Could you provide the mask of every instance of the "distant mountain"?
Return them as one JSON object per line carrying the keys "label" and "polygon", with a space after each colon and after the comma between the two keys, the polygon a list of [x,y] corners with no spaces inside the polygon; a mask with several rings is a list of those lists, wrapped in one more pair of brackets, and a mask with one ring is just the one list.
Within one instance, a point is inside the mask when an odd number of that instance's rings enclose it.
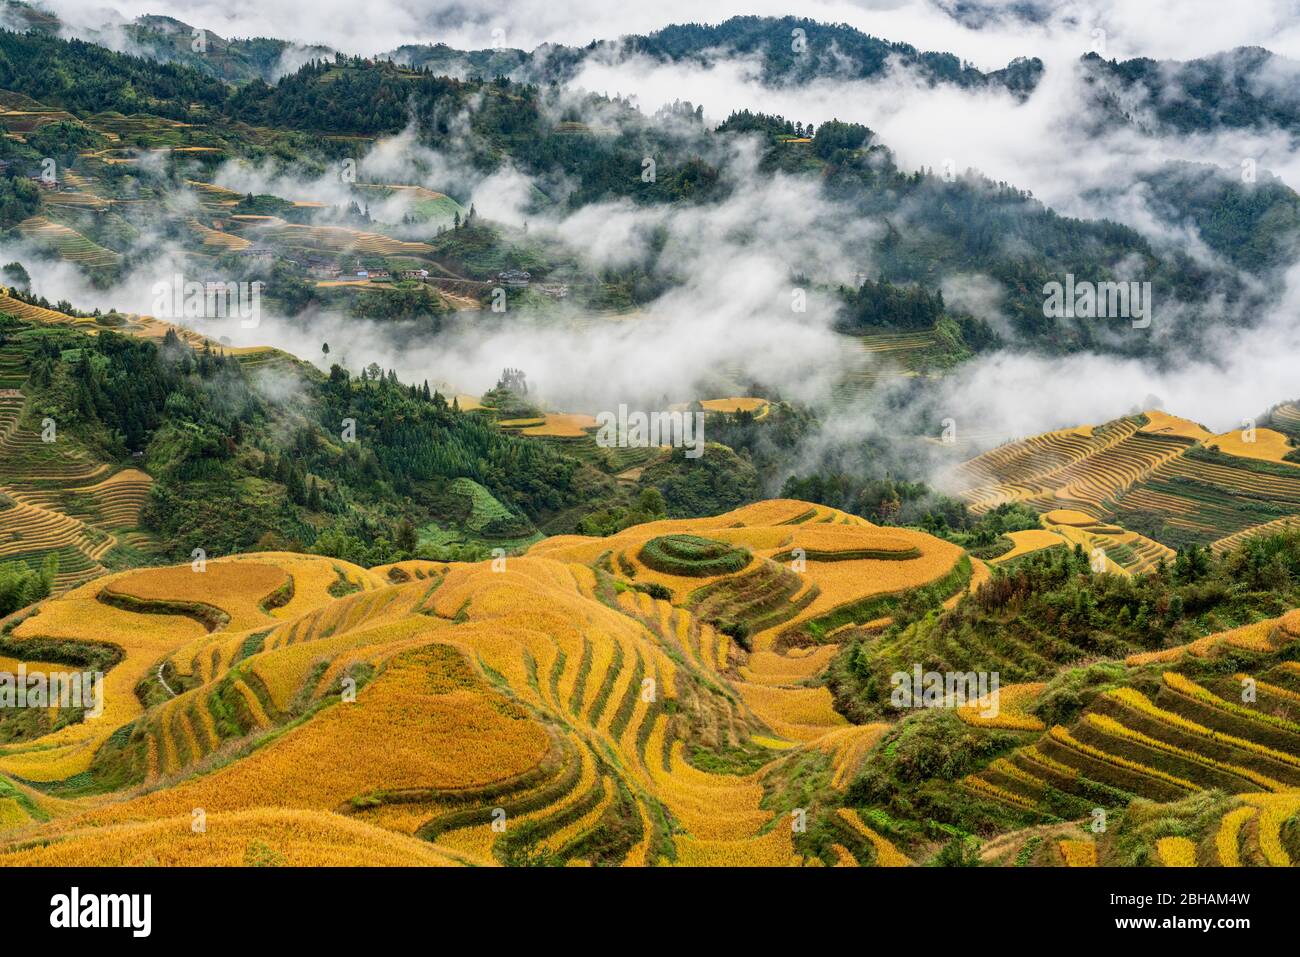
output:
{"label": "distant mountain", "polygon": [[20,30],[38,30],[51,33],[57,33],[62,25],[58,17],[49,11],[44,11],[17,0],[6,0],[0,7],[0,25],[7,29]]}
{"label": "distant mountain", "polygon": [[[692,63],[707,67],[738,57],[756,61],[763,83],[774,87],[807,84],[826,78],[873,79],[900,68],[912,71],[932,84],[950,84],[966,89],[1007,90],[1022,100],[1034,92],[1045,68],[1037,56],[1018,57],[1001,69],[985,72],[951,53],[925,50],[869,35],[847,24],[825,24],[807,18],[738,16],[716,25],[678,24],[647,34],[595,40],[583,47],[544,43],[530,52],[515,48],[460,50],[444,44],[406,44],[375,57],[457,78],[505,76],[522,83],[565,83],[575,78],[586,62],[616,61],[631,54],[664,63]],[[1275,127],[1300,137],[1300,64],[1258,47],[1244,47],[1187,62],[1148,59],[1108,60],[1093,52],[1079,58],[1090,93],[1086,104],[1096,122],[1123,122],[1149,133],[1186,133]],[[150,15],[104,30],[69,29],[56,15],[19,0],[3,0],[0,24],[11,29],[69,35],[165,63],[181,63],[217,79],[239,85],[257,79],[270,83],[312,59],[333,57],[334,49],[273,38],[226,38],[171,17]],[[1044,5],[1028,2],[997,7],[957,0],[937,5],[962,24],[977,28],[996,19],[1040,23],[1049,15]]]}
{"label": "distant mountain", "polygon": [[163,62],[176,62],[191,66],[223,80],[239,83],[256,78],[271,81],[310,60],[333,55],[334,50],[323,46],[304,46],[274,38],[226,39],[210,31],[201,30],[174,18],[148,15],[139,18],[123,29],[138,47],[129,51]]}
{"label": "distant mountain", "polygon": [[1046,22],[1054,12],[1052,4],[1041,0],[1023,0],[1009,4],[980,2],[976,0],[931,0],[932,4],[964,26],[974,29],[980,29],[992,23],[1024,23],[1041,24]]}
{"label": "distant mountain", "polygon": [[1279,127],[1294,136],[1300,136],[1300,64],[1258,47],[1242,47],[1209,57],[1182,62],[1143,58],[1120,61],[1103,59],[1095,53],[1084,56],[1081,63],[1097,104],[1109,118],[1120,119],[1148,132],[1186,134],[1219,130]]}
{"label": "distant mountain", "polygon": [[862,32],[845,24],[825,24],[804,18],[789,17],[775,18],[743,16],[712,26],[693,24],[674,25],[648,35],[626,37],[616,43],[600,43],[588,48],[590,57],[612,52],[634,53],[667,62],[692,61],[707,65],[738,56],[760,59],[763,79],[771,85],[799,84],[830,77],[861,79],[885,75],[894,65],[912,69],[933,83],[950,83],[964,87],[1003,85],[1022,93],[1033,89],[1043,64],[1030,58],[1015,61],[1003,70],[986,74],[951,53],[922,51],[909,44],[887,41]]}
{"label": "distant mountain", "polygon": [[1206,164],[1167,163],[1140,176],[1149,211],[1173,230],[1193,225],[1203,243],[1240,269],[1262,275],[1291,263],[1295,255],[1296,236],[1300,235],[1300,196],[1276,176],[1259,169],[1253,182],[1244,182],[1239,171]]}
{"label": "distant mountain", "polygon": [[21,32],[34,31],[62,37],[71,36],[159,62],[184,64],[217,79],[239,85],[257,78],[270,82],[311,59],[332,56],[334,51],[324,46],[303,46],[290,41],[272,38],[226,39],[216,33],[168,16],[146,15],[129,22],[97,29],[75,28],[65,23],[55,14],[19,0],[5,0],[0,9],[0,26]]}
{"label": "distant mountain", "polygon": [[[909,44],[882,40],[844,24],[825,24],[805,18],[743,16],[715,25],[679,24],[648,34],[593,41],[585,47],[544,44],[531,52],[506,47],[465,52],[442,44],[409,44],[376,55],[381,58],[447,75],[492,77],[499,74],[527,82],[563,82],[573,77],[584,62],[634,53],[664,62],[691,61],[708,65],[739,56],[759,58],[764,81],[773,85],[802,83],[830,76],[861,79],[884,75],[894,65],[914,69],[933,83],[953,83],[964,87],[1003,86],[1023,96],[1035,88],[1043,65],[1036,59],[1018,59],[1001,70],[984,73],[950,53],[922,51]],[[145,15],[121,26],[119,31],[70,29],[54,14],[18,0],[5,0],[0,23],[17,30],[31,29],[58,35],[74,32],[78,37],[163,62],[179,62],[234,84],[258,78],[269,82],[313,57],[329,57],[336,51],[324,46],[304,46],[274,38],[226,39],[211,31],[203,31],[204,48],[194,48],[198,28],[173,17]]]}

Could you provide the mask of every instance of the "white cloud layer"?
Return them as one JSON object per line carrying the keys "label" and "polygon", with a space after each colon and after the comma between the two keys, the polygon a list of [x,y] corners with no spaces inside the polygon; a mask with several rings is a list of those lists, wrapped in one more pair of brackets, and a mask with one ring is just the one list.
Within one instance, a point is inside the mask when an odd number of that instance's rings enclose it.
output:
{"label": "white cloud layer", "polygon": [[[1259,45],[1300,58],[1300,23],[1289,0],[1141,0],[1072,0],[1051,4],[1052,12],[1044,25],[992,22],[977,30],[958,23],[930,0],[744,0],[661,0],[655,4],[611,3],[606,0],[475,0],[371,0],[363,5],[345,0],[45,0],[45,5],[76,26],[95,26],[148,13],[169,15],[228,37],[273,36],[308,43],[323,43],[354,53],[377,53],[405,43],[444,42],[460,48],[484,49],[498,42],[529,50],[544,42],[576,44],[655,30],[672,23],[716,23],[736,15],[784,16],[791,13],[825,22],[845,23],[887,39],[912,43],[922,49],[952,52],[985,68],[997,68],[1016,55],[1068,50],[1076,54],[1092,47],[1098,30],[1104,31],[1108,55],[1189,58],[1240,45]],[[990,9],[1013,5],[1011,0],[987,0]]]}

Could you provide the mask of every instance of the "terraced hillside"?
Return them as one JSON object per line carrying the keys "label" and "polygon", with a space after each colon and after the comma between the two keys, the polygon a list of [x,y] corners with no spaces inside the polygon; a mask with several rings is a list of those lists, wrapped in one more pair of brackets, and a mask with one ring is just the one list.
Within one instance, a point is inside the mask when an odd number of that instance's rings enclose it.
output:
{"label": "terraced hillside", "polygon": [[[193,330],[144,314],[114,312],[98,316],[73,315],[27,302],[17,296],[8,288],[0,286],[0,313],[37,325],[52,326],[70,326],[86,334],[95,335],[104,330],[160,341],[170,332],[175,334],[184,342],[197,349],[209,348],[235,357],[243,364],[289,359],[287,353],[269,346],[230,346],[209,338]],[[6,377],[20,375],[24,381],[27,374],[19,367],[17,355],[11,354],[7,361],[0,354],[0,382]]]}
{"label": "terraced hillside", "polygon": [[[1036,825],[990,843],[983,852],[988,862],[1019,865],[1065,863],[1184,866],[1291,866],[1300,860],[1300,841],[1295,817],[1300,805],[1300,671],[1294,661],[1300,619],[1294,614],[1166,652],[1130,656],[1127,674],[1100,690],[1074,722],[1046,727],[1031,716],[1003,726],[1022,729],[1033,740],[962,781],[968,792],[1012,810]],[[1096,809],[1116,814],[1119,824],[1108,828]],[[1233,669],[1230,664],[1244,655],[1259,667]],[[1029,701],[1047,686],[1025,686]],[[1079,827],[1070,820],[1103,821],[1101,826]],[[975,707],[962,713],[974,722]],[[1156,804],[1129,804],[1139,798]],[[1021,714],[1032,704],[1019,702]]]}
{"label": "terraced hillside", "polygon": [[67,588],[104,572],[110,553],[123,547],[130,552],[151,547],[147,537],[139,531],[140,511],[148,495],[151,479],[144,472],[99,461],[66,436],[59,436],[58,423],[45,419],[32,407],[21,387],[27,381],[30,336],[20,332],[0,347],[0,451],[0,562],[21,561],[36,569],[52,554],[57,555],[59,566],[54,585]]}
{"label": "terraced hillside", "polygon": [[[265,849],[292,864],[336,859],[302,839],[303,814],[319,815],[318,828],[371,862],[705,864],[910,863],[868,820],[839,812],[840,794],[886,728],[845,723],[814,680],[833,650],[817,621],[858,621],[887,612],[889,596],[935,582],[963,590],[960,550],[919,533],[887,531],[833,510],[781,499],[708,519],[653,523],[607,539],[555,538],[502,565],[409,562],[367,570],[326,558],[268,552],[209,562],[201,573],[188,566],[115,573],[46,603],[11,630],[8,647],[105,640],[122,651],[106,680],[104,717],[0,749],[0,771],[33,808],[4,824],[0,862],[231,863]],[[742,557],[711,574],[654,573],[635,558],[648,542],[666,535],[712,540]],[[806,831],[790,825],[795,800],[809,819]],[[206,815],[206,835],[190,830],[195,807]]]}
{"label": "terraced hillside", "polygon": [[203,245],[221,250],[238,252],[249,247],[253,244],[248,239],[206,226],[197,219],[191,218],[188,222],[190,229]]}
{"label": "terraced hillside", "polygon": [[1126,530],[1116,525],[1096,520],[1086,513],[1070,509],[1056,509],[1043,514],[1042,519],[1044,529],[1058,535],[1068,547],[1080,546],[1088,554],[1103,560],[1107,570],[1125,574],[1133,574],[1151,571],[1162,561],[1171,561],[1175,556],[1174,550],[1135,532]]}
{"label": "terraced hillside", "polygon": [[[1222,551],[1256,533],[1281,527],[1300,514],[1300,463],[1285,462],[1286,436],[1272,429],[1214,435],[1197,424],[1155,410],[1098,426],[1056,431],[1001,446],[966,462],[958,469],[958,483],[972,510],[980,514],[1003,502],[1022,502],[1044,513],[1044,525],[1089,550],[1100,546],[1117,567],[1127,571],[1144,571],[1170,551],[1194,543]],[[1064,511],[1079,512],[1094,525],[1050,522],[1051,513]]]}
{"label": "terraced hillside", "polygon": [[59,441],[56,432],[48,434],[19,389],[0,389],[0,561],[21,561],[38,568],[52,552],[60,560],[55,585],[63,589],[103,573],[106,556],[120,546],[149,548],[148,539],[138,530],[140,513],[151,483],[148,475],[134,468],[116,469],[94,459],[67,440]]}
{"label": "terraced hillside", "polygon": [[[708,519],[653,522],[601,540],[568,535],[541,541],[522,557],[476,564],[411,561],[368,569],[324,557],[272,552],[109,575],[36,607],[3,636],[7,655],[81,646],[108,662],[102,718],[68,723],[0,747],[0,864],[414,863],[419,864],[912,864],[935,847],[862,795],[863,774],[912,747],[913,717],[852,725],[834,710],[822,676],[842,630],[883,626],[898,599],[928,589],[951,604],[986,575],[955,547],[920,533],[880,528],[836,510],[777,499]],[[1300,611],[1107,666],[1107,682],[1089,685],[1081,710],[1062,722],[1043,721],[1043,704],[1059,701],[1056,680],[1003,686],[994,711],[978,700],[957,708],[953,722],[996,747],[966,776],[942,784],[1005,825],[983,844],[985,862],[1009,864],[1203,863],[1286,864],[1296,859],[1300,797]],[[1104,831],[1089,828],[1098,808],[1110,817]]]}
{"label": "terraced hillside", "polygon": [[1287,463],[1274,463],[1197,448],[1153,471],[1144,482],[1116,500],[1113,513],[1116,520],[1176,546],[1192,542],[1207,545],[1233,538],[1300,513],[1300,466]]}
{"label": "terraced hillside", "polygon": [[379,233],[332,226],[309,226],[289,223],[276,217],[255,215],[233,215],[231,221],[240,228],[243,236],[254,241],[272,241],[291,247],[363,254],[423,257],[432,252],[434,248],[426,243],[397,240]]}
{"label": "terraced hillside", "polygon": [[1288,402],[1275,407],[1270,414],[1270,423],[1274,428],[1291,436],[1300,437],[1300,404],[1293,402]]}
{"label": "terraced hillside", "polygon": [[924,364],[924,360],[937,343],[933,333],[923,331],[912,333],[884,333],[868,336],[844,336],[842,340],[844,376],[836,390],[838,396],[847,399],[860,398],[881,383],[917,375],[916,367]]}
{"label": "terraced hillside", "polygon": [[120,263],[120,255],[114,251],[100,246],[74,229],[42,216],[28,218],[16,227],[24,237],[49,250],[65,261],[88,267],[110,267]]}
{"label": "terraced hillside", "polygon": [[[0,562],[20,561],[39,568],[50,554],[58,556],[57,590],[72,587],[104,573],[107,569],[146,560],[155,547],[151,537],[140,529],[140,512],[147,499],[152,479],[145,472],[124,463],[101,461],[38,412],[23,389],[29,377],[31,354],[41,340],[40,327],[65,326],[94,335],[106,329],[156,340],[172,329],[194,346],[208,341],[196,334],[146,316],[80,317],[29,304],[0,287],[0,312],[32,325],[8,334],[0,350]],[[281,354],[272,349],[236,349],[241,361],[267,360]]]}

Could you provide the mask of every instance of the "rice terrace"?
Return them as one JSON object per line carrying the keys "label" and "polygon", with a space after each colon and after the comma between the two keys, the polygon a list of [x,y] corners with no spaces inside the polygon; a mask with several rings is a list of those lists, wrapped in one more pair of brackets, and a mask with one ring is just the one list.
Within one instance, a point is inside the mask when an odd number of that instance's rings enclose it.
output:
{"label": "rice terrace", "polygon": [[[335,6],[275,0],[254,11],[166,0],[124,0],[101,9],[62,0],[0,0],[0,879],[16,927],[193,943],[197,901],[273,901],[296,945],[333,932],[373,945],[378,916],[403,930],[456,921],[501,934],[553,926],[560,895],[627,938],[628,908],[701,895],[730,948],[744,927],[863,916],[884,936],[1043,931],[1072,939],[1154,928],[1220,934],[1288,926],[1280,870],[1300,865],[1300,213],[1297,13],[1286,4],[1019,0],[810,5],[796,13],[713,0],[688,13],[569,0],[533,6],[441,0]],[[791,917],[745,922],[755,906]]]}

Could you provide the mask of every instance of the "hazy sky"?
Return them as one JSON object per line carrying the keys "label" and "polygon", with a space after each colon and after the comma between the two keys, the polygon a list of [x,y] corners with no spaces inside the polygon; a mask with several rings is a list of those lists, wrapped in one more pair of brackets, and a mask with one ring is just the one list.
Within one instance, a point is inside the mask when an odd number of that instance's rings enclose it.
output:
{"label": "hazy sky", "polygon": [[[954,52],[985,68],[1000,66],[1016,55],[1083,52],[1095,43],[1102,29],[1110,55],[1188,58],[1239,45],[1261,45],[1280,53],[1300,57],[1300,17],[1296,0],[1086,0],[1056,2],[1050,21],[1042,26],[994,23],[976,31],[956,23],[935,0],[730,0],[660,0],[654,3],[615,3],[599,0],[352,0],[49,0],[45,4],[71,23],[90,26],[143,14],[167,14],[228,36],[266,35],[327,44],[353,52],[376,53],[404,43],[445,42],[458,47],[487,48],[499,37],[505,45],[530,49],[543,42],[580,43],[651,31],[675,22],[717,22],[739,14],[780,16],[793,13],[827,22],[843,22],[887,39],[910,42],[921,48]],[[984,0],[993,11],[1007,4],[1008,0]]]}

